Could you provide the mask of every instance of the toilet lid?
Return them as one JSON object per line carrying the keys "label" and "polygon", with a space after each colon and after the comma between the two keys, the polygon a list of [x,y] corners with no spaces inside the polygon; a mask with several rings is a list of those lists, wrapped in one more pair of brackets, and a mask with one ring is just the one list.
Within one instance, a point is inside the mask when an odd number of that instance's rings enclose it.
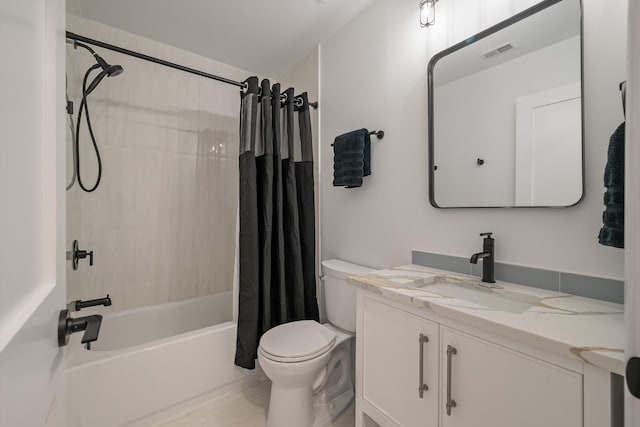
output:
{"label": "toilet lid", "polygon": [[331,349],[335,343],[336,339],[336,334],[317,322],[310,320],[304,320],[287,323],[273,328],[266,332],[262,337],[260,341],[260,349],[263,355],[270,359],[286,362],[302,361],[311,359],[325,353]]}

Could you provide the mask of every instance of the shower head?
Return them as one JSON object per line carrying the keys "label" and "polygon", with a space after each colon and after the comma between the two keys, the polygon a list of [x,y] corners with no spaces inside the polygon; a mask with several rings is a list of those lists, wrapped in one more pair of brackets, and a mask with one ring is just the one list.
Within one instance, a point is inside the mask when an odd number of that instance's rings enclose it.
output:
{"label": "shower head", "polygon": [[116,76],[120,74],[124,71],[123,67],[120,65],[112,65],[105,71],[107,71],[107,75],[110,77],[112,77]]}
{"label": "shower head", "polygon": [[[120,74],[124,71],[123,67],[119,65],[108,65],[103,59],[98,56],[100,59],[97,64],[95,64],[87,70],[85,77],[85,83],[82,85],[86,85],[86,79],[90,73],[94,70],[102,68],[100,72],[91,82],[88,86],[83,86],[87,89],[84,90],[84,96],[88,96],[92,92],[94,91],[99,84],[105,77],[109,77],[116,76]],[[106,68],[99,62],[102,61],[106,66]]]}
{"label": "shower head", "polygon": [[[100,73],[93,79],[89,85],[84,91],[84,96],[88,96],[89,94],[93,92],[100,82],[108,75],[106,71],[100,71]],[[87,72],[87,76],[91,70],[94,69],[99,68],[96,63],[92,68],[90,68]]]}
{"label": "shower head", "polygon": [[88,69],[85,78],[85,82],[90,72],[97,69],[101,69],[100,73],[98,74],[88,86],[84,92],[84,96],[89,95],[105,77],[111,77],[120,75],[124,70],[121,65],[110,65],[90,47],[81,43],[75,42],[73,47],[82,47],[88,50],[94,57],[96,63]]}
{"label": "shower head", "polygon": [[111,65],[107,63],[104,59],[94,52],[93,55],[97,62],[109,78],[110,77],[116,76],[120,74],[124,71],[123,67],[119,65]]}
{"label": "shower head", "polygon": [[[124,71],[123,67],[119,65],[112,65],[108,64],[105,60],[96,53],[94,49],[87,45],[76,41],[73,41],[74,48],[81,47],[89,51],[94,57],[97,63],[102,69],[106,74],[106,76],[111,77],[116,76],[120,74]],[[99,80],[101,80],[104,76],[103,74]]]}

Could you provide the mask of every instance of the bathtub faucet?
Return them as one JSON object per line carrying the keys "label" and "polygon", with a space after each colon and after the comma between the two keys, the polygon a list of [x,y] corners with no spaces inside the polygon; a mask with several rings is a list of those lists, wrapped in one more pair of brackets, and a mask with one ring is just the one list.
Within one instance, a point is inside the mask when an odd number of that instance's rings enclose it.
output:
{"label": "bathtub faucet", "polygon": [[102,298],[85,301],[77,300],[70,302],[67,307],[69,311],[80,311],[81,309],[96,306],[111,306],[112,302],[108,293],[105,298]]}

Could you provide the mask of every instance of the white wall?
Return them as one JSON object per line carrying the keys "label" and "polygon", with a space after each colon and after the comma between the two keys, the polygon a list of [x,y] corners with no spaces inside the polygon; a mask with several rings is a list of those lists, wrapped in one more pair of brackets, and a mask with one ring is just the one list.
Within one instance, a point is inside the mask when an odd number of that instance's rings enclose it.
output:
{"label": "white wall", "polygon": [[[578,81],[580,74],[580,41],[578,36],[554,44],[468,76],[434,88],[435,112],[435,163],[438,167],[436,173],[435,197],[439,206],[513,206],[515,202],[516,99],[525,96]],[[481,166],[476,165],[476,158],[484,158],[485,164]],[[568,198],[564,205],[575,203],[575,198]],[[435,75],[439,72],[436,64]]]}
{"label": "white wall", "polygon": [[[584,0],[585,23],[585,145],[586,196],[577,207],[554,209],[500,209],[438,210],[429,206],[427,198],[427,146],[426,65],[433,54],[534,4],[536,0],[447,0],[438,2],[436,26],[421,30],[418,25],[418,8],[416,0],[378,0],[330,40],[321,46],[321,149],[323,258],[335,257],[376,267],[392,266],[409,262],[412,248],[467,257],[481,248],[480,232],[493,231],[497,240],[496,255],[498,261],[617,278],[623,277],[623,251],[598,245],[597,236],[601,223],[603,184],[602,179],[609,136],[622,119],[621,104],[617,86],[625,77],[626,1],[602,2],[598,0]],[[372,142],[372,174],[359,189],[332,188],[332,153],[330,145],[335,135],[361,127],[386,130],[385,140]]]}
{"label": "white wall", "polygon": [[[122,65],[125,71],[118,77],[105,78],[89,99],[91,118],[103,161],[103,173],[101,185],[94,193],[84,193],[76,186],[67,193],[67,248],[77,238],[81,248],[95,251],[94,267],[89,267],[88,260],[81,260],[78,272],[67,269],[68,300],[99,298],[110,292],[114,311],[195,297],[230,290],[232,285],[238,188],[238,137],[240,98],[238,88],[106,50],[95,48],[109,63]],[[102,24],[68,15],[68,29],[83,35],[236,80],[245,80],[250,72],[200,56]],[[69,95],[78,110],[82,75],[94,61],[87,51],[67,46]],[[92,185],[95,179],[95,156],[91,150],[87,130],[84,126],[81,134],[82,170],[86,185]],[[71,178],[70,140],[68,144],[68,177]]]}

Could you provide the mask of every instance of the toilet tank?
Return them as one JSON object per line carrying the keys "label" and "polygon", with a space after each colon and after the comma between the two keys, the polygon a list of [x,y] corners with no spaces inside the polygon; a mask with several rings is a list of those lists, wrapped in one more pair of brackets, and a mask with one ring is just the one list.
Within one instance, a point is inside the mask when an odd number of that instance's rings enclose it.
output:
{"label": "toilet tank", "polygon": [[322,270],[324,278],[323,293],[328,322],[346,331],[355,332],[356,328],[356,287],[347,283],[347,277],[353,275],[365,274],[375,270],[371,268],[349,263],[338,259],[322,260]]}

